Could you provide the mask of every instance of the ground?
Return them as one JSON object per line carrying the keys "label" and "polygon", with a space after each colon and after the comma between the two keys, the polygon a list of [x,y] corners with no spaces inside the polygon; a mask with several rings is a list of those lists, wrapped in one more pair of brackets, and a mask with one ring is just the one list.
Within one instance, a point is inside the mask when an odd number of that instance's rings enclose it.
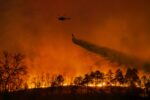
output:
{"label": "ground", "polygon": [[0,98],[0,100],[133,100],[131,99],[138,100],[149,100],[149,97],[144,95],[142,89],[134,88],[135,89],[131,88],[113,87],[98,88],[94,87],[86,87],[72,86],[69,86],[65,87],[58,87],[42,88],[34,89],[24,90],[8,93],[1,93]]}

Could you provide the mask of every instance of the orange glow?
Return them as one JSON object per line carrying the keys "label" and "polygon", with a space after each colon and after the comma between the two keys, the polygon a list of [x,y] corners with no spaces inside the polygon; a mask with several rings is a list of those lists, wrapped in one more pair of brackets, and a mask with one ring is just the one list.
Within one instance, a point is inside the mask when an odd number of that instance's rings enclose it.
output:
{"label": "orange glow", "polygon": [[[129,87],[129,84],[126,83],[122,84],[118,84],[120,83],[112,84],[114,83],[107,84],[105,80],[104,82],[101,82],[97,84],[93,83],[88,84],[87,86],[90,87],[99,87],[100,88],[109,86],[116,87]],[[28,84],[28,88],[30,89],[39,88],[46,88],[51,87],[51,85],[43,84],[44,82],[39,83],[44,85],[40,85],[39,87],[36,87],[34,83],[30,82],[26,83]],[[67,81],[69,82],[65,82],[61,85],[64,86],[72,86],[76,84],[69,84],[72,82]],[[138,85],[140,84],[135,83],[136,87],[144,89],[145,87]]]}
{"label": "orange glow", "polygon": [[[27,80],[28,88],[45,88],[51,86],[52,77],[59,74],[62,74],[66,80],[62,86],[67,86],[71,84],[75,76],[82,76],[86,73],[88,73],[95,70],[99,70],[105,73],[110,69],[115,72],[117,68],[121,68],[124,75],[128,66],[124,65],[118,65],[109,61],[101,56],[97,55],[86,50],[74,44],[71,39],[72,39],[71,34],[73,34],[81,39],[88,41],[94,44],[99,45],[113,49],[136,58],[142,59],[144,61],[149,61],[150,53],[149,18],[149,3],[143,0],[137,0],[136,3],[129,0],[117,0],[120,2],[115,2],[112,0],[97,0],[97,2],[91,2],[91,0],[40,0],[22,0],[18,2],[11,0],[11,2],[6,2],[3,0],[4,4],[2,7],[2,12],[0,9],[0,26],[2,27],[0,30],[0,51],[7,50],[13,52],[20,52],[26,55],[25,64],[28,68],[28,73]],[[61,22],[56,18],[62,15],[67,16],[72,19],[65,22]],[[105,82],[96,85],[94,84],[90,84],[87,86],[93,87],[97,86],[102,87],[109,85]],[[142,67],[139,71],[139,77],[146,73],[142,70],[147,70]],[[120,85],[119,83],[115,84],[110,83],[111,86],[118,86],[127,87],[127,84]],[[46,77],[45,73],[49,73],[48,77]],[[139,68],[136,66],[130,66],[132,67]],[[43,74],[44,79],[42,79],[42,72]],[[138,85],[135,86],[139,87]]]}
{"label": "orange glow", "polygon": [[103,85],[104,84],[100,83],[96,86],[101,87],[103,87]]}
{"label": "orange glow", "polygon": [[[149,41],[149,25],[147,20],[149,20],[148,14],[149,12],[149,3],[144,2],[143,0],[139,0],[135,3],[129,2],[125,0],[118,2],[112,2],[112,0],[105,1],[91,2],[90,0],[86,0],[80,1],[72,1],[67,0],[59,1],[57,0],[53,1],[45,0],[41,2],[37,1],[35,4],[35,0],[27,0],[29,1],[11,2],[7,2],[6,7],[11,4],[10,9],[6,9],[6,12],[1,10],[2,22],[0,26],[3,26],[3,30],[0,30],[1,35],[0,36],[0,50],[4,50],[17,51],[25,53],[27,57],[27,64],[29,67],[30,74],[35,72],[39,73],[45,72],[49,72],[53,74],[61,73],[67,76],[85,73],[92,69],[100,69],[105,70],[109,69],[108,66],[102,58],[98,57],[93,54],[88,52],[73,44],[71,40],[71,34],[73,33],[80,38],[91,42],[95,44],[105,46],[144,59],[149,59],[150,52]],[[62,14],[71,17],[71,20],[64,23],[59,22],[56,18]],[[83,5],[86,9],[82,10]],[[63,9],[58,9],[57,7],[61,7]],[[111,66],[110,68],[115,69]],[[20,5],[25,4],[22,6]],[[5,4],[4,7],[5,10]]]}

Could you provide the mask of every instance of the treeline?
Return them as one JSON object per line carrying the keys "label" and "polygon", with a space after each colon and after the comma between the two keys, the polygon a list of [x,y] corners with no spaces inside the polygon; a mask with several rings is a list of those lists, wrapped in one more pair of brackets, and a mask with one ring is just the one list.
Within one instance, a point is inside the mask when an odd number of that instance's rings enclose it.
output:
{"label": "treeline", "polygon": [[128,87],[133,87],[146,88],[150,87],[150,77],[145,76],[139,77],[138,72],[138,70],[134,68],[127,68],[127,69],[124,75],[121,69],[117,69],[114,73],[112,70],[110,70],[106,73],[104,73],[98,70],[94,71],[92,71],[89,73],[84,74],[86,75],[74,77],[69,83],[65,81],[67,80],[64,76],[60,74],[61,75],[55,75],[55,76],[51,78],[49,76],[51,75],[47,74],[41,74],[41,78],[40,76],[36,78],[36,77],[33,78],[32,83],[33,83],[35,88],[39,88],[45,85],[45,86],[49,86],[53,87],[62,86],[70,85],[79,86],[91,86],[95,87],[111,86]]}
{"label": "treeline", "polygon": [[68,85],[73,86],[86,86],[101,87],[108,86],[127,87],[137,87],[146,89],[146,91],[149,91],[150,89],[150,77],[146,76],[139,77],[138,72],[139,71],[135,68],[127,68],[127,69],[124,75],[121,69],[117,69],[114,73],[112,70],[110,70],[106,73],[103,72],[99,70],[92,71],[82,76],[78,76],[73,78],[69,83],[65,81],[67,80],[66,79],[62,74],[53,76],[55,77],[50,77],[50,74],[46,74],[46,73],[39,74],[32,78],[31,82],[29,83],[25,78],[27,75],[27,68],[24,63],[25,56],[23,54],[19,53],[14,53],[14,54],[4,51],[0,57],[0,90],[1,92],[6,91],[14,91],[22,89],[36,88],[53,87],[64,86]]}
{"label": "treeline", "polygon": [[65,81],[67,80],[64,76],[60,74],[61,75],[56,75],[51,78],[50,76],[51,75],[47,73],[47,74],[42,73],[41,75],[38,75],[32,78],[32,82],[31,82],[34,86],[35,88],[39,88],[43,86],[63,86],[68,85],[85,86],[119,86],[126,87],[130,86],[135,87],[139,87],[144,88],[149,86],[150,84],[150,77],[143,75],[145,76],[140,77],[138,74],[138,70],[134,68],[127,68],[127,69],[124,75],[121,69],[117,69],[114,73],[112,70],[110,70],[106,73],[103,72],[99,70],[89,72],[82,76],[78,76],[73,78],[69,83]]}

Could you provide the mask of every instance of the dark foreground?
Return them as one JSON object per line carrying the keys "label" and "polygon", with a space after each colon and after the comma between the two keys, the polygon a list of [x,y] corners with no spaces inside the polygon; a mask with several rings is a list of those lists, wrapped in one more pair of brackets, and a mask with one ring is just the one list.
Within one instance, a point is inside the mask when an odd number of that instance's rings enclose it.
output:
{"label": "dark foreground", "polygon": [[142,89],[135,88],[131,88],[115,87],[111,87],[99,88],[83,87],[69,86],[67,87],[59,87],[43,88],[35,89],[25,90],[9,93],[1,93],[0,96],[0,100],[150,100],[150,98],[145,93]]}

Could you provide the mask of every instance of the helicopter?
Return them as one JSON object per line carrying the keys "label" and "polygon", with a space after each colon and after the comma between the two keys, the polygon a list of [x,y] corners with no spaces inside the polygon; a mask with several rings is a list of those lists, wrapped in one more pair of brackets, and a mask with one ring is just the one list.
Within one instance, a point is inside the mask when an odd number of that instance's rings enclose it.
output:
{"label": "helicopter", "polygon": [[57,20],[63,21],[68,20],[72,19],[71,18],[63,16],[61,16],[57,18],[59,19]]}

